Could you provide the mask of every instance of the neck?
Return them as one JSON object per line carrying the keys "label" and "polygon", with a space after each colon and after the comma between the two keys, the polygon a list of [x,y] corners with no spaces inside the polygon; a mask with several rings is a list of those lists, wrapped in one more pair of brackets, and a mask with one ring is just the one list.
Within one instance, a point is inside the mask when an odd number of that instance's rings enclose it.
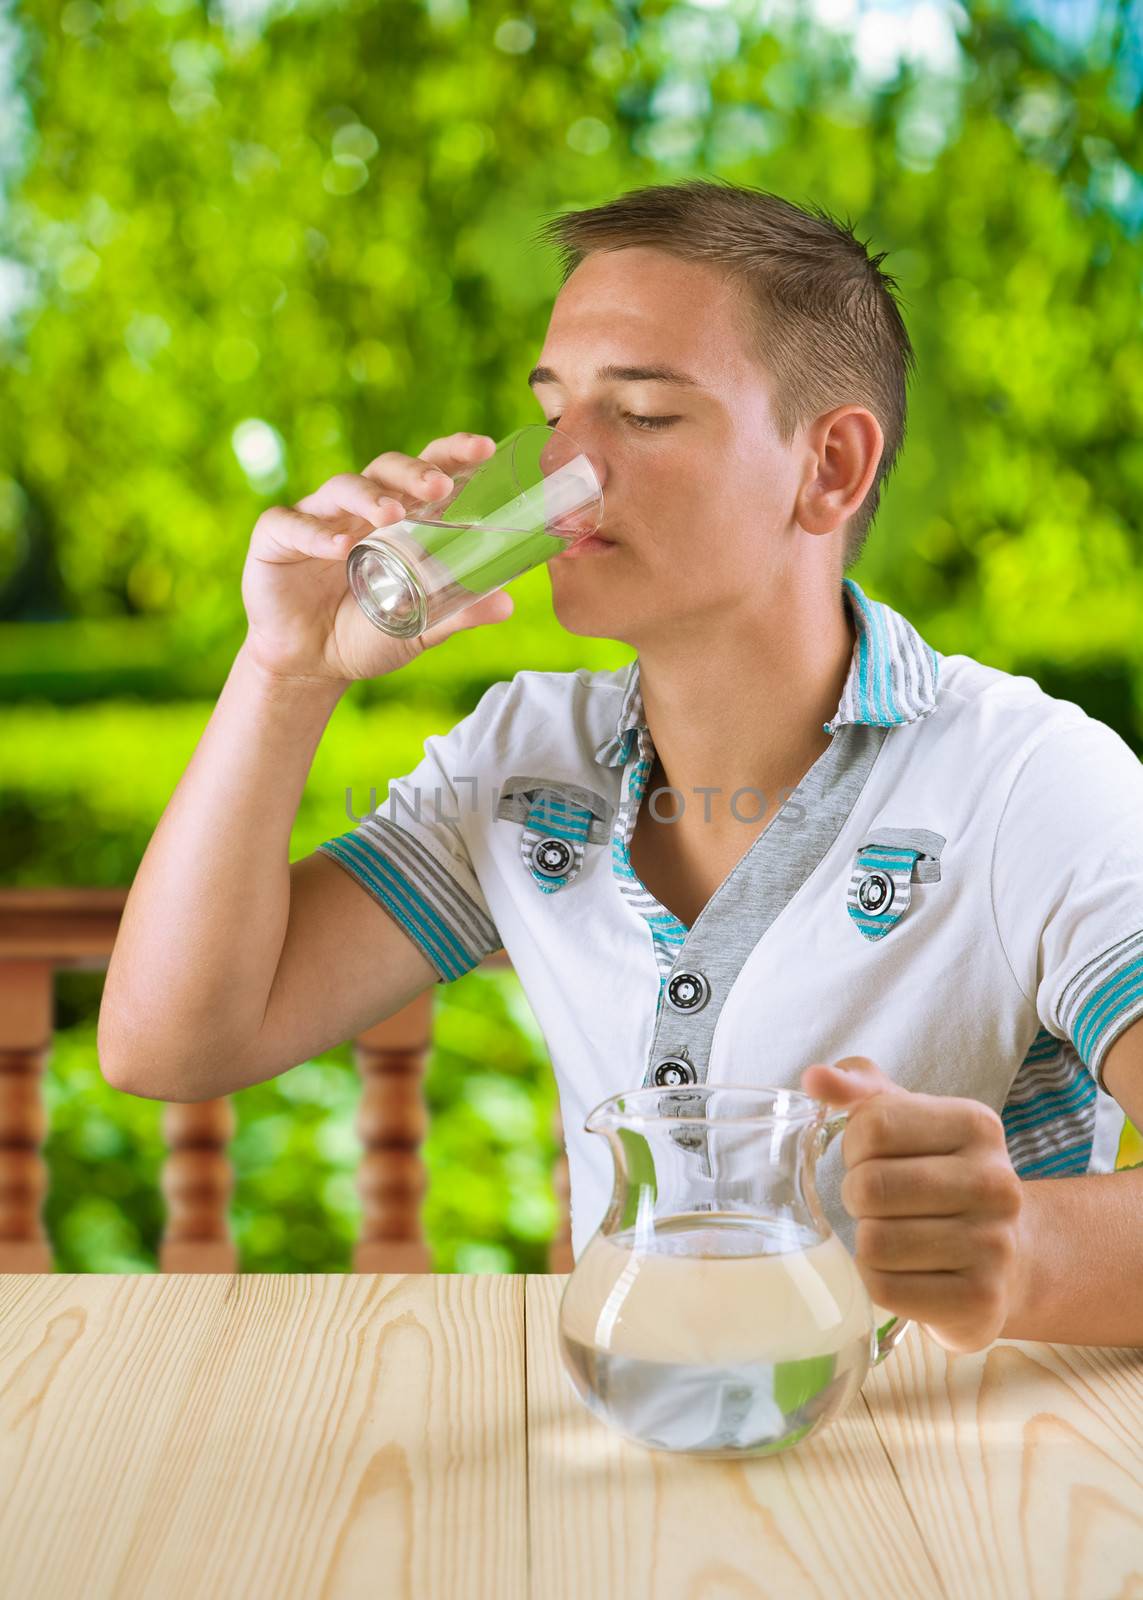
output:
{"label": "neck", "polygon": [[[717,628],[690,639],[663,639],[639,648],[640,691],[657,759],[649,787],[668,785],[683,792],[683,807],[676,796],[662,796],[655,804],[660,820],[702,821],[709,807],[710,825],[728,832],[779,802],[779,790],[792,790],[830,743],[822,725],[835,714],[850,667],[856,634],[842,598],[840,580],[831,573],[817,581],[773,591],[763,612],[727,617]],[[730,798],[743,787],[763,792],[740,797],[732,814]],[[718,791],[709,798],[696,791],[712,788]]]}

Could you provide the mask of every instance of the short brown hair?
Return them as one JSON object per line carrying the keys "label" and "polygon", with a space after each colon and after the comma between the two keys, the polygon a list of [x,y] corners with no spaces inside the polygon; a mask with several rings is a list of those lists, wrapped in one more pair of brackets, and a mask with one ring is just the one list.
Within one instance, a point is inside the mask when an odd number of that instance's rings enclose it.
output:
{"label": "short brown hair", "polygon": [[871,257],[851,229],[815,205],[802,208],[772,193],[712,178],[638,188],[596,208],[567,212],[546,219],[535,238],[561,252],[562,285],[589,252],[639,246],[656,247],[681,259],[714,263],[745,288],[756,354],[775,381],[775,422],[784,443],[818,414],[848,402],[864,405],[876,416],[883,433],[883,452],[866,498],[850,519],[842,567],[855,564],[879,505],[881,487],[895,464],[906,434],[906,384],[914,365],[913,351],[894,292],[897,282],[880,267],[887,251]]}

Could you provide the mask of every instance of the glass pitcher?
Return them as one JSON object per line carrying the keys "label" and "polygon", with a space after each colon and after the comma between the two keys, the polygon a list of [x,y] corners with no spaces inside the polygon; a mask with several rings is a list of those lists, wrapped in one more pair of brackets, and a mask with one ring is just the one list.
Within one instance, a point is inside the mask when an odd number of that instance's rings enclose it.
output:
{"label": "glass pitcher", "polygon": [[802,1091],[690,1084],[622,1092],[595,1106],[583,1126],[607,1139],[615,1162],[614,1190],[604,1219],[577,1261],[560,1302],[558,1332],[562,1361],[578,1396],[597,1417],[644,1446],[717,1459],[762,1456],[790,1448],[837,1416],[853,1399],[870,1370],[894,1347],[910,1323],[873,1305],[851,1254],[830,1226],[815,1189],[815,1163],[848,1121]]}

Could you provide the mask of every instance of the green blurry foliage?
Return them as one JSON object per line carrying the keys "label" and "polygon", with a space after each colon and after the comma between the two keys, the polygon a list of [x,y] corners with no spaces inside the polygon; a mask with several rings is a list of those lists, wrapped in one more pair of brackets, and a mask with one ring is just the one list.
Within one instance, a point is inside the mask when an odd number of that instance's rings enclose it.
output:
{"label": "green blurry foliage", "polygon": [[[1143,123],[1118,58],[1139,48],[1135,7],[1105,8],[1121,30],[1084,56],[995,5],[969,5],[956,69],[906,67],[873,88],[854,78],[851,46],[795,8],[542,0],[516,19],[497,6],[362,0],[304,6],[240,33],[187,0],[116,0],[103,8],[27,0],[17,9],[36,144],[13,192],[0,246],[29,269],[38,296],[7,333],[0,406],[15,423],[0,440],[8,613],[29,618],[161,618],[171,659],[232,651],[243,629],[238,577],[256,514],[390,448],[414,451],[455,428],[501,433],[540,414],[523,381],[543,338],[557,270],[528,240],[541,215],[646,182],[712,172],[850,214],[899,278],[920,363],[908,443],[858,576],[926,623],[938,649],[966,649],[1000,665],[1126,656],[1139,708],[1140,592],[1136,507],[1143,482],[1143,335],[1138,314]],[[490,679],[566,651],[540,581],[523,587],[515,620],[447,654],[479,657]]]}
{"label": "green blurry foliage", "polygon": [[[0,827],[11,855],[6,881],[25,884],[72,883],[115,885],[130,882],[154,827],[189,760],[214,707],[200,702],[178,702],[156,709],[137,701],[100,701],[78,714],[73,710],[34,703],[3,708],[6,791],[0,791]],[[410,770],[422,759],[425,737],[446,732],[468,707],[442,698],[421,697],[367,708],[351,701],[339,707],[319,747],[301,803],[291,842],[291,858],[297,858],[348,827],[385,798],[389,776]]]}
{"label": "green blurry foliage", "polygon": [[[1143,487],[1143,130],[1138,6],[1106,3],[1095,40],[1073,48],[1010,5],[968,0],[948,59],[875,72],[805,8],[772,0],[538,0],[518,15],[486,0],[307,0],[239,7],[193,0],[0,0],[0,25],[26,104],[26,137],[0,140],[0,252],[28,299],[0,329],[0,878],[10,883],[127,883],[203,728],[244,628],[238,582],[251,528],[265,505],[293,502],[330,476],[459,429],[501,434],[541,415],[524,382],[542,344],[558,272],[529,242],[541,217],[649,182],[711,174],[825,205],[889,258],[918,357],[907,443],[854,576],[913,619],[935,646],[1028,674],[1143,745],[1143,595],[1138,508]],[[543,1044],[513,975],[477,973],[438,991],[426,1223],[444,1270],[527,1270],[540,1265],[555,1220],[550,1197],[552,1087]],[[517,608],[509,623],[457,635],[395,677],[354,686],[338,709],[315,762],[290,845],[295,858],[347,827],[346,789],[358,814],[490,685],[521,670],[620,666],[631,650],[559,630],[543,568],[511,585]],[[356,1222],[353,1073],[347,1048],[241,1094],[234,1221],[246,1270],[346,1268]],[[69,975],[50,1086],[52,1188],[46,1213],[64,1269],[153,1270],[160,1218],[158,1106],[113,1093],[97,1074],[93,1029],[99,986]],[[21,125],[15,91],[5,128]]]}

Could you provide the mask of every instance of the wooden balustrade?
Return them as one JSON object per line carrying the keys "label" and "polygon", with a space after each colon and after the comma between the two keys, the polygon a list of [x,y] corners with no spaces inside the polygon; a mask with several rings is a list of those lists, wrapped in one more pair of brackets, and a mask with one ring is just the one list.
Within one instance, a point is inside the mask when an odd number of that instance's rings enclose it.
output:
{"label": "wooden balustrade", "polygon": [[[48,1177],[42,1151],[46,1128],[41,1079],[51,1053],[54,1024],[54,973],[62,968],[99,970],[107,965],[126,898],[124,889],[33,888],[0,890],[0,1272],[52,1272],[52,1250],[41,1219]],[[363,1089],[356,1122],[363,1148],[357,1181],[363,1204],[363,1230],[354,1250],[353,1269],[360,1272],[423,1272],[431,1265],[421,1226],[421,1204],[428,1182],[421,1151],[427,1122],[422,1083],[432,1040],[433,991],[429,991],[352,1042]],[[167,1148],[161,1182],[168,1212],[159,1250],[160,1272],[235,1272],[239,1262],[227,1215],[234,1175],[228,1150],[236,1122],[229,1096],[200,1102],[165,1104],[161,1123]],[[571,1271],[567,1166],[558,1101],[553,1128],[560,1151],[553,1177],[561,1221],[549,1252],[549,1270],[562,1274]],[[484,965],[508,964],[502,949]]]}

